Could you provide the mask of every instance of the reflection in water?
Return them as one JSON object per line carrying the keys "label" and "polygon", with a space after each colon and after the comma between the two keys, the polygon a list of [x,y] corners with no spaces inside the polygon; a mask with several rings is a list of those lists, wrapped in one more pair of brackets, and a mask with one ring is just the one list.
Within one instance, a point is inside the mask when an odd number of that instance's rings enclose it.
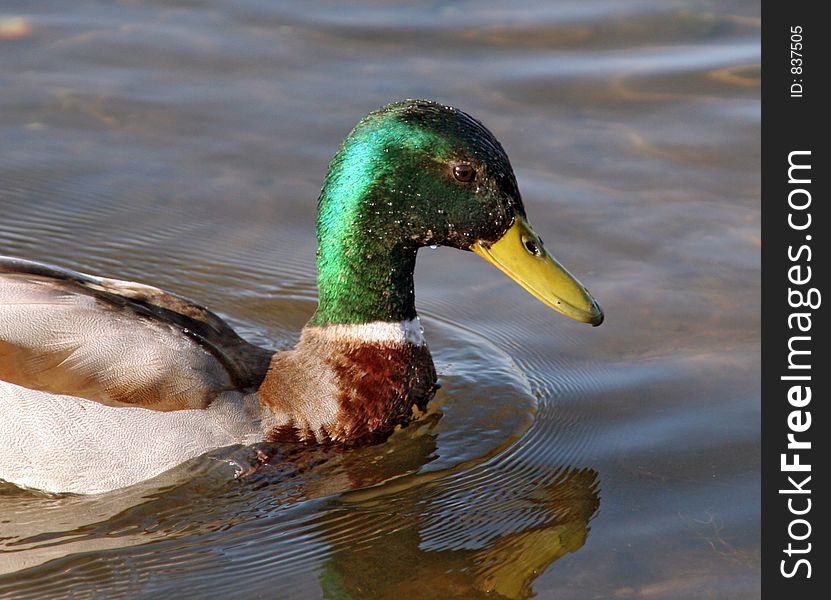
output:
{"label": "reflection in water", "polygon": [[[324,563],[321,581],[326,598],[412,598],[427,599],[458,598],[495,598],[524,599],[533,595],[532,583],[552,563],[567,553],[577,551],[584,543],[589,530],[588,523],[598,506],[597,473],[591,470],[564,469],[536,492],[533,499],[534,515],[517,513],[507,514],[483,512],[475,505],[456,504],[449,507],[449,513],[442,518],[449,525],[441,533],[444,539],[453,538],[453,544],[441,543],[434,549],[435,540],[424,539],[420,532],[420,519],[441,508],[428,505],[407,507],[415,516],[384,538],[384,543],[347,548],[335,553]],[[471,527],[480,534],[490,526],[498,531],[506,518],[535,523],[516,528],[510,533],[495,536],[484,544],[470,543]],[[380,499],[369,507],[362,503],[361,508],[371,513],[373,522],[381,522],[389,518],[386,504]]]}
{"label": "reflection in water", "polygon": [[[336,454],[318,449],[282,449],[271,462],[240,481],[229,480],[232,466],[245,463],[251,449],[220,451],[210,459],[197,460],[151,482],[102,496],[41,498],[8,486],[3,491],[6,514],[18,514],[4,523],[4,550],[0,556],[0,589],[21,598],[55,594],[71,589],[76,593],[143,589],[160,572],[189,578],[195,573],[234,572],[237,577],[255,581],[264,563],[269,564],[268,579],[306,570],[310,562],[323,559],[318,580],[327,598],[393,598],[403,593],[407,598],[530,598],[533,581],[561,556],[581,548],[589,531],[588,522],[598,509],[597,473],[589,469],[562,468],[535,479],[530,490],[521,486],[497,498],[483,491],[476,481],[448,492],[444,482],[469,479],[478,467],[422,472],[421,467],[435,459],[437,415],[433,414],[397,434],[394,451],[378,446]],[[234,596],[236,581],[188,582],[189,591],[211,597]],[[230,528],[236,530],[233,543],[219,548],[198,540],[214,540]],[[272,581],[269,588],[291,594],[290,586]],[[52,512],[50,520],[32,519],[37,512]],[[74,573],[68,589],[63,573],[67,568]],[[183,483],[174,483],[186,471],[191,478]],[[317,498],[322,502],[309,511],[307,504]]]}

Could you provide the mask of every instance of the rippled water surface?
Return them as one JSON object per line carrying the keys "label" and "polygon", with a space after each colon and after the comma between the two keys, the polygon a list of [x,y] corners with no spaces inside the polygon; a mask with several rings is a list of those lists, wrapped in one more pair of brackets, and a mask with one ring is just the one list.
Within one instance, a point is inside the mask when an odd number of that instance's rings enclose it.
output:
{"label": "rippled water surface", "polygon": [[600,598],[753,598],[759,595],[759,8],[751,1],[596,0],[537,2],[321,2],[211,1],[11,2],[0,3],[0,252],[165,287],[209,305],[252,341],[274,348],[290,347],[315,305],[313,224],[317,195],[329,158],[359,117],[381,104],[407,97],[433,98],[466,109],[491,127],[511,156],[531,221],[556,255],[589,286],[606,309],[607,323],[595,330],[552,313],[476,256],[447,249],[421,251],[416,277],[418,303],[443,384],[426,417],[380,445],[340,454],[315,453],[239,482],[221,451],[143,485],[94,497],[45,497],[0,483],[0,594],[22,599],[54,596],[250,598]]}

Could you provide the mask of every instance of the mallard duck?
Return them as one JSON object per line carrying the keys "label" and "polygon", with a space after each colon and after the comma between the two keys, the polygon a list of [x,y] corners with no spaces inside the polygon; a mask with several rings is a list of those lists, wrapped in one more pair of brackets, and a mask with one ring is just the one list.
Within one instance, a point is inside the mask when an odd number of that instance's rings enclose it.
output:
{"label": "mallard duck", "polygon": [[491,132],[465,112],[427,100],[409,100],[384,106],[363,118],[341,145],[330,164],[319,199],[317,226],[318,306],[292,350],[273,353],[244,341],[218,316],[187,299],[148,285],[94,276],[20,258],[0,257],[0,479],[25,487],[51,492],[98,493],[141,482],[210,450],[237,444],[327,444],[345,446],[383,440],[399,425],[406,425],[417,407],[423,409],[436,390],[437,376],[415,308],[413,273],[419,247],[441,245],[471,251],[490,262],[551,308],[576,320],[599,326],[604,314],[587,289],[549,254],[529,224],[508,156]]}

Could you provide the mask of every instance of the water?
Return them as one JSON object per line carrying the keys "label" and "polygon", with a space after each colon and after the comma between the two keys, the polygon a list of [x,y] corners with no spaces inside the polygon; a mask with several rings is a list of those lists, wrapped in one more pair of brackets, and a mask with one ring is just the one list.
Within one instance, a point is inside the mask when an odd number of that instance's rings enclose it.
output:
{"label": "water", "polygon": [[43,260],[89,272],[152,283],[199,300],[226,317],[246,338],[271,348],[289,347],[315,306],[313,222],[317,195],[330,156],[357,119],[376,106],[405,97],[428,97],[459,106],[486,122],[511,155],[531,221],[557,257],[582,279],[603,304],[608,320],[597,330],[558,317],[474,255],[443,248],[420,253],[416,279],[419,310],[444,384],[427,417],[384,444],[337,455],[318,454],[238,482],[221,456],[205,457],[158,481],[97,497],[47,497],[0,485],[0,593],[17,598],[58,596],[147,597],[447,598],[451,597],[564,598],[753,598],[759,596],[759,6],[754,2],[643,0],[488,3],[364,1],[356,6],[321,2],[3,2],[0,13],[0,252]]}

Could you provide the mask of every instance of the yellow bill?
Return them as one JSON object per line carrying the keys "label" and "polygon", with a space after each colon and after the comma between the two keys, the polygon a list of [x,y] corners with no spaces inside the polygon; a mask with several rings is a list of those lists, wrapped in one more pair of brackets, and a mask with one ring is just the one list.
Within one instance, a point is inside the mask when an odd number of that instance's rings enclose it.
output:
{"label": "yellow bill", "polygon": [[523,217],[517,216],[515,222],[502,238],[490,245],[479,242],[474,243],[471,249],[493,265],[500,269],[544,304],[573,319],[597,326],[603,322],[603,311],[597,302],[583,285],[546,251],[539,237]]}

